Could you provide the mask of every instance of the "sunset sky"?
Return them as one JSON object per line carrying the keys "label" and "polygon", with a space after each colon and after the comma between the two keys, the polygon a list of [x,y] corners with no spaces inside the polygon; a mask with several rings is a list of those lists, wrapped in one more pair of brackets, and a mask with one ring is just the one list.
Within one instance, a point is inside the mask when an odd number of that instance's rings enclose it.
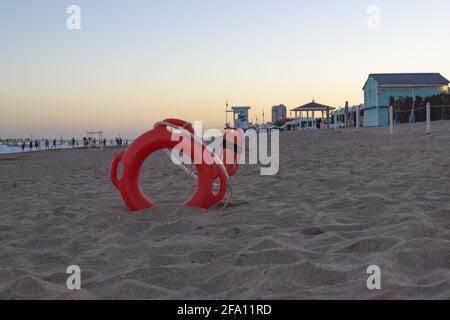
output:
{"label": "sunset sky", "polygon": [[[85,0],[0,0],[0,137],[57,136],[83,136],[87,130],[103,130],[107,136],[123,135],[130,138],[151,128],[154,122],[171,116],[191,121],[203,120],[206,127],[223,127],[225,121],[224,104],[252,106],[251,119],[265,111],[268,120],[271,106],[282,103],[292,108],[311,101],[314,96],[317,102],[337,107],[345,103],[358,104],[363,101],[362,87],[369,73],[388,72],[439,72],[450,78],[450,0],[388,0],[384,1],[347,0],[311,1],[291,0]],[[81,30],[69,30],[66,26],[66,7],[76,3],[81,9]],[[381,7],[381,30],[372,30],[366,25],[369,15],[365,12],[371,4]]]}

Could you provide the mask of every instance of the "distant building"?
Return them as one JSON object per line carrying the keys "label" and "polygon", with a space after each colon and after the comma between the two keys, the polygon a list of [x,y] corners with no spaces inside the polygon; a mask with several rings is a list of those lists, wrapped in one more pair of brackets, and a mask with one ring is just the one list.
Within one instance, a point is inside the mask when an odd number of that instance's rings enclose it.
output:
{"label": "distant building", "polygon": [[285,121],[287,118],[287,107],[282,104],[281,105],[273,106],[272,109],[272,123],[274,123],[278,121]]}
{"label": "distant building", "polygon": [[384,126],[388,125],[390,98],[411,97],[414,99],[419,96],[424,98],[444,93],[448,93],[450,82],[439,73],[407,73],[403,74],[370,74],[364,86],[364,126]]}

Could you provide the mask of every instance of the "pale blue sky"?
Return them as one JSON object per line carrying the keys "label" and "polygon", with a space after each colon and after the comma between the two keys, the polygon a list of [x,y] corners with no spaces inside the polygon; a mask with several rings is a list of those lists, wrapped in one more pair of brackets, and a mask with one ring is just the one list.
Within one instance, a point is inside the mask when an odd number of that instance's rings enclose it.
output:
{"label": "pale blue sky", "polygon": [[[109,135],[133,136],[150,128],[154,122],[167,117],[177,117],[191,121],[204,120],[206,126],[224,126],[224,101],[229,100],[231,105],[252,105],[252,118],[265,109],[267,116],[272,105],[282,103],[293,108],[314,98],[320,102],[335,106],[343,105],[347,99],[352,104],[363,102],[362,87],[368,74],[375,72],[439,72],[450,78],[449,56],[450,52],[450,0],[414,1],[410,0],[382,1],[348,0],[310,1],[262,0],[179,0],[175,1],[115,0],[62,1],[50,0],[1,0],[0,5],[0,136],[51,135],[79,136],[88,130],[104,130]],[[66,7],[71,4],[80,5],[82,12],[82,30],[70,32],[66,27]],[[381,31],[367,29],[367,7],[373,3],[382,9]]]}

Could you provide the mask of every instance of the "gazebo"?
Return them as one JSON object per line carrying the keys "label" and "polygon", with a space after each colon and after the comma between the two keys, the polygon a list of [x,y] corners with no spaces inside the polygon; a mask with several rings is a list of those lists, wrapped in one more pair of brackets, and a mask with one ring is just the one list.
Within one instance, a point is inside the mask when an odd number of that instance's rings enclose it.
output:
{"label": "gazebo", "polygon": [[315,121],[315,112],[321,112],[321,118],[323,122],[324,117],[324,113],[326,113],[327,124],[327,128],[330,128],[330,111],[335,109],[336,108],[317,103],[313,100],[312,102],[296,108],[290,110],[294,112],[295,112],[295,118],[298,119],[303,119],[303,113],[306,112],[306,119],[310,119],[310,110],[312,113],[312,117]]}

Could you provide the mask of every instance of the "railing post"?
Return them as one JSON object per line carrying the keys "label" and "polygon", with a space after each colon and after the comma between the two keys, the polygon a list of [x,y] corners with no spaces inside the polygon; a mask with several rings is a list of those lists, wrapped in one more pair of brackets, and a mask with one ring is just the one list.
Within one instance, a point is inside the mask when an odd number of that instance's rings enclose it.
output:
{"label": "railing post", "polygon": [[360,124],[360,108],[358,105],[356,108],[356,132],[360,131],[359,130]]}
{"label": "railing post", "polygon": [[394,133],[394,121],[393,110],[393,106],[390,106],[389,110],[390,130],[390,135],[393,135]]}

